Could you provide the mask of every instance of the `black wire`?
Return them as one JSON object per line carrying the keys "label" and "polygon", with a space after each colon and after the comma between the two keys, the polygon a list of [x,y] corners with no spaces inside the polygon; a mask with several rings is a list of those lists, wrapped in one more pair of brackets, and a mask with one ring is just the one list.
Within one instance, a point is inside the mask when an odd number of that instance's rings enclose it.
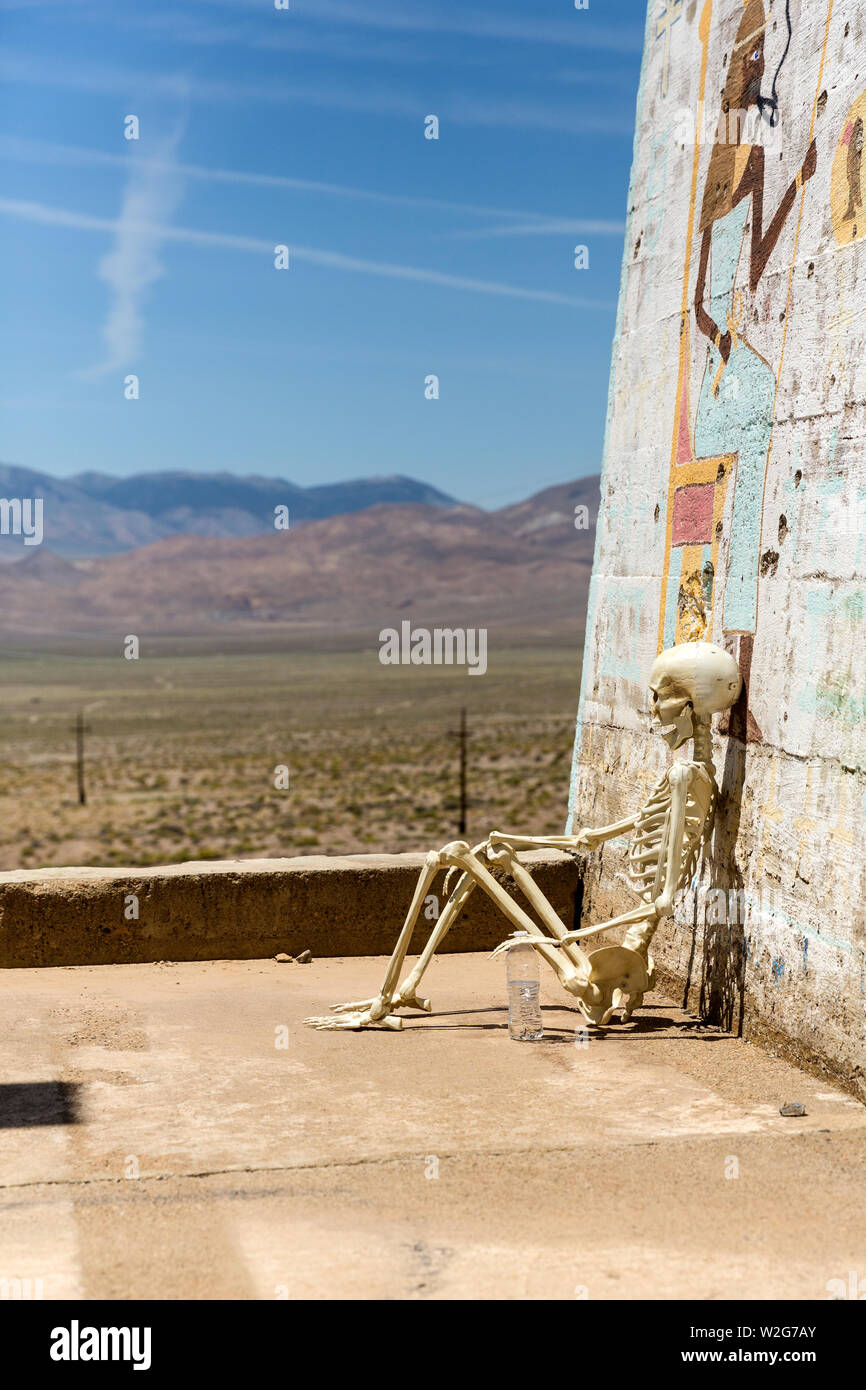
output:
{"label": "black wire", "polygon": [[771,114],[766,118],[771,128],[775,128],[779,119],[779,105],[777,93],[777,81],[790,47],[792,36],[792,26],[790,14],[790,0],[786,0],[785,14],[787,26],[787,40],[785,48],[774,75],[771,87],[771,94],[769,98],[759,95],[757,101],[760,113],[763,118],[765,107],[769,109]]}

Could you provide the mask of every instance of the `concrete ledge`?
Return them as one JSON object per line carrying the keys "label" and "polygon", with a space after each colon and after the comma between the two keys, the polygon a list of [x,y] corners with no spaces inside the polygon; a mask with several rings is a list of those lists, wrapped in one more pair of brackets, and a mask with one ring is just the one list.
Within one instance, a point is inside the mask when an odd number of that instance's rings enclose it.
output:
{"label": "concrete ledge", "polygon": [[[386,955],[393,949],[425,855],[409,854],[194,862],[143,869],[63,868],[0,874],[0,968],[260,958],[310,949],[314,957]],[[564,922],[572,928],[582,893],[582,863],[558,852],[536,851],[520,856]],[[491,950],[511,929],[486,896],[477,891],[443,945],[443,953]],[[409,953],[420,952],[433,922],[422,916]],[[430,889],[442,905],[443,872]],[[137,920],[129,915],[137,907]]]}

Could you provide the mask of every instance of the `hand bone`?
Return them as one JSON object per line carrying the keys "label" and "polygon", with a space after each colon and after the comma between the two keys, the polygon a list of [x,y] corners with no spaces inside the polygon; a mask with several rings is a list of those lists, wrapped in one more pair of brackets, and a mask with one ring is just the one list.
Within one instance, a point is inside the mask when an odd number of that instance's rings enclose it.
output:
{"label": "hand bone", "polygon": [[533,945],[537,943],[548,945],[558,945],[556,941],[542,934],[533,934],[523,931],[517,931],[500,943],[489,956],[491,960],[497,958],[516,945]]}

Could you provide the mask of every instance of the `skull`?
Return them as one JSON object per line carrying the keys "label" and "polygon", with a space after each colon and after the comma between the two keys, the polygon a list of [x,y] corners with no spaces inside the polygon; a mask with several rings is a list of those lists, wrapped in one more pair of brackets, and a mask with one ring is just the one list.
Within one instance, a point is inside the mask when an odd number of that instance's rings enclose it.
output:
{"label": "skull", "polygon": [[677,749],[694,735],[694,717],[707,721],[714,714],[730,707],[736,702],[743,684],[736,660],[728,653],[709,642],[681,643],[660,653],[653,665],[649,682],[652,693],[653,717],[659,721],[663,737],[671,749]]}

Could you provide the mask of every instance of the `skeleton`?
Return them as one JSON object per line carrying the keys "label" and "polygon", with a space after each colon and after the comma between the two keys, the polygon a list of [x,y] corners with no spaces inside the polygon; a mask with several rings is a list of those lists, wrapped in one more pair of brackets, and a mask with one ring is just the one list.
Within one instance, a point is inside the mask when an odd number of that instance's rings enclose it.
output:
{"label": "skeleton", "polygon": [[[333,1007],[329,1016],[306,1019],[311,1026],[330,1029],[402,1028],[401,1009],[431,1010],[430,1000],[416,993],[431,959],[475,888],[481,886],[517,930],[492,953],[494,958],[518,942],[530,944],[555,973],[589,1022],[603,1026],[618,1008],[626,1022],[655,983],[649,945],[659,924],[671,915],[676,895],[690,882],[699,852],[710,834],[718,791],[711,749],[711,716],[734,705],[743,684],[735,658],[709,642],[692,642],[673,647],[659,654],[649,674],[653,716],[672,751],[693,740],[692,759],[677,760],[664,772],[637,813],[609,825],[559,837],[535,837],[494,831],[475,847],[458,840],[428,854],[378,996]],[[569,931],[517,856],[520,850],[553,849],[574,853],[596,850],[602,843],[631,833],[627,875],[639,901],[638,906],[610,920]],[[400,985],[399,980],[416,923],[434,879],[444,866],[457,877],[423,952]],[[547,932],[540,928],[493,876],[485,860],[502,866],[534,910]],[[579,943],[587,936],[626,926],[622,945],[606,945],[587,955]]]}

